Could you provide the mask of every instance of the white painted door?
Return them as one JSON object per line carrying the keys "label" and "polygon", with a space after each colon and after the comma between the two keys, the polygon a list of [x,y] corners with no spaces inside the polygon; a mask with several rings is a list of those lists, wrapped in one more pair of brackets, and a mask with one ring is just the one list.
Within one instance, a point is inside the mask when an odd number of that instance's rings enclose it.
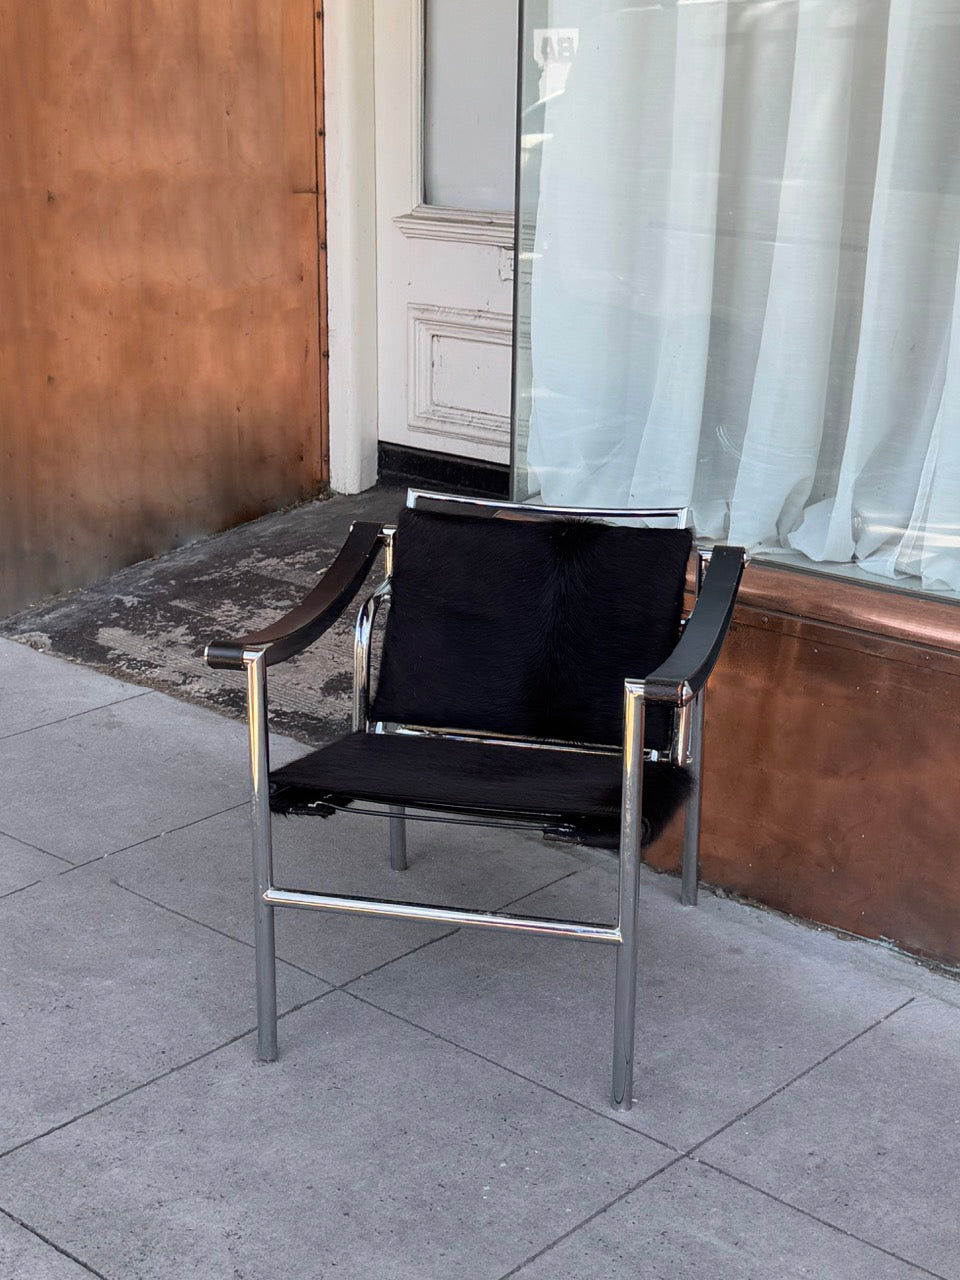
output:
{"label": "white painted door", "polygon": [[379,437],[381,441],[502,463],[509,463],[513,253],[513,169],[515,120],[517,0],[377,0],[374,6],[376,129]]}

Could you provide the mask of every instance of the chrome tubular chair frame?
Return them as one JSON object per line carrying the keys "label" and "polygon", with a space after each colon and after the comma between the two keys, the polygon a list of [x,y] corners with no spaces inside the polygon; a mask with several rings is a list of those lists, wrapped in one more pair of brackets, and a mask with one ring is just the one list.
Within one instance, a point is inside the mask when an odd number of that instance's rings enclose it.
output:
{"label": "chrome tubular chair frame", "polygon": [[[267,667],[301,652],[339,616],[355,595],[382,548],[385,552],[385,579],[360,607],[354,631],[354,729],[375,733],[413,733],[472,738],[534,749],[551,745],[544,742],[369,721],[370,641],[380,605],[389,604],[395,527],[357,523],[333,565],[302,603],[272,626],[235,641],[212,641],[203,655],[211,667],[245,670],[249,735],[259,1058],[270,1062],[277,1057],[276,967],[273,910],[283,906],[514,931],[617,945],[614,1014],[613,1101],[620,1110],[631,1108],[637,971],[637,930],[642,829],[643,761],[657,755],[644,749],[645,709],[650,702],[665,702],[676,707],[672,760],[700,766],[704,686],[729,620],[744,558],[738,548],[722,548],[718,563],[709,615],[699,635],[688,623],[670,660],[645,680],[625,680],[617,923],[586,923],[289,889],[274,884],[269,793],[269,754],[267,712]],[[682,508],[640,512],[527,507],[521,504],[454,497],[410,490],[407,505],[436,510],[456,509],[493,518],[506,513],[515,519],[543,519],[567,514],[588,519],[669,519],[684,528],[688,512]],[[680,901],[693,905],[697,896],[700,789],[698,776],[686,806]],[[405,809],[393,804],[389,808],[391,866],[398,871],[406,867]],[[699,552],[693,594],[703,599],[704,571],[710,553]],[[616,753],[616,748],[572,748]]]}

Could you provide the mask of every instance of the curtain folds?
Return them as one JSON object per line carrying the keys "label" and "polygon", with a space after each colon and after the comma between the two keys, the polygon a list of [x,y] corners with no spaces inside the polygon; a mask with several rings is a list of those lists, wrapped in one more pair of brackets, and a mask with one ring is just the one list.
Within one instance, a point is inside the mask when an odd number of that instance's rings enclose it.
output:
{"label": "curtain folds", "polygon": [[679,0],[678,4],[632,4],[584,21],[565,92],[544,103],[544,137],[530,295],[532,393],[527,465],[545,501],[577,505],[690,505],[699,533],[772,553],[800,553],[816,562],[854,562],[882,578],[916,576],[928,590],[960,590],[960,0]]}

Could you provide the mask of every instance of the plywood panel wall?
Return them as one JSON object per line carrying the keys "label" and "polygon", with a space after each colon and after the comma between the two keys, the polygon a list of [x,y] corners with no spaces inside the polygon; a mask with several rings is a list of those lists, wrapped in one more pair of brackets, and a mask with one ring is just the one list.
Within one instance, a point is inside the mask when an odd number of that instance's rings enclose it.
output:
{"label": "plywood panel wall", "polygon": [[322,194],[317,191],[317,0],[73,0],[0,0],[0,614],[107,573],[112,569],[314,493],[322,477],[324,453],[321,374]]}

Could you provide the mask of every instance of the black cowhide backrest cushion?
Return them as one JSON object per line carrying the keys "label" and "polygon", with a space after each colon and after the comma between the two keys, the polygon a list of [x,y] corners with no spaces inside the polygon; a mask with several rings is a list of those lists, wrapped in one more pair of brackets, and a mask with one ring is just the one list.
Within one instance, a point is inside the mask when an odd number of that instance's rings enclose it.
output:
{"label": "black cowhide backrest cushion", "polygon": [[[578,519],[483,518],[404,509],[398,523],[391,599],[378,686],[371,710],[373,719],[589,743],[618,744],[622,739],[623,680],[649,675],[669,654],[678,640],[686,566],[692,543],[691,532],[611,526]],[[669,711],[654,709],[648,717],[647,744],[667,746],[671,723]]]}

